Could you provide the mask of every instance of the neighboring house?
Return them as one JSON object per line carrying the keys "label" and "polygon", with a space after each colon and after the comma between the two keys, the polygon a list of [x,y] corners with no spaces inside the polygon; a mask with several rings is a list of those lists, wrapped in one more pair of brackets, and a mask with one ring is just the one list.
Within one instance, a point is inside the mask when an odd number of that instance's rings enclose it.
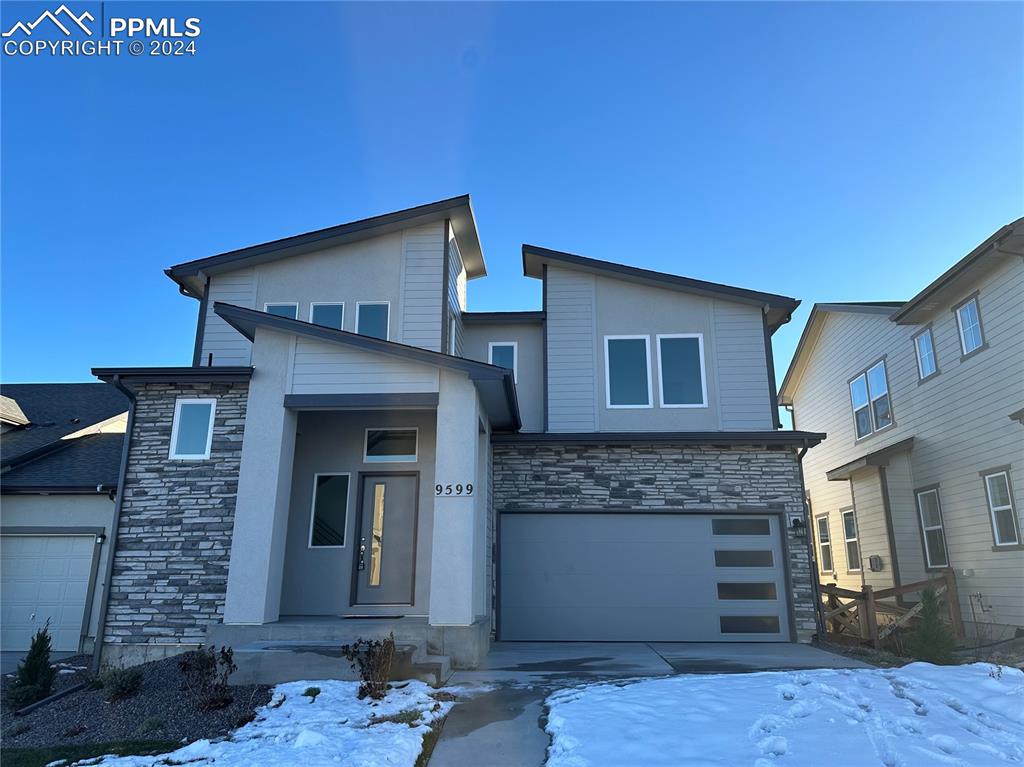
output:
{"label": "neighboring house", "polygon": [[96,633],[103,588],[97,575],[107,561],[122,448],[128,401],[116,388],[96,383],[3,385],[0,400],[0,439],[2,508],[0,512],[0,644],[3,650],[26,650],[34,633],[49,622],[54,651],[91,651]]}
{"label": "neighboring house", "polygon": [[1021,520],[1024,492],[1024,218],[1002,228],[916,296],[907,302],[818,304],[813,309],[780,392],[780,402],[793,408],[794,427],[828,432],[828,440],[810,451],[804,462],[821,581],[859,590],[863,583],[879,589],[921,581],[947,567],[955,570],[963,620],[983,637],[1009,636],[1024,627],[1024,541]]}
{"label": "neighboring house", "polygon": [[166,655],[211,640],[249,652],[271,651],[273,641],[325,641],[383,629],[459,666],[475,665],[493,638],[531,640],[807,641],[816,628],[799,458],[824,435],[778,430],[770,337],[799,304],[795,299],[638,269],[524,245],[524,274],[544,283],[540,311],[474,313],[466,310],[467,283],[487,274],[468,196],[460,197],[177,265],[166,271],[184,294],[200,302],[192,367],[93,370],[131,396],[129,443],[103,636],[106,662],[129,662]]}

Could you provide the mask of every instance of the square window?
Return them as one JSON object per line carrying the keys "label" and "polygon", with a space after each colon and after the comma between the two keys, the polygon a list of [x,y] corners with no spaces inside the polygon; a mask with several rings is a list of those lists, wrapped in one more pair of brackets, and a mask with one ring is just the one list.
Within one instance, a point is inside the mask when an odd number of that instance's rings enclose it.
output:
{"label": "square window", "polygon": [[417,450],[418,430],[414,428],[410,429],[396,428],[387,428],[383,429],[366,429],[364,457],[364,462],[415,462],[417,458]]}
{"label": "square window", "polygon": [[972,298],[956,309],[956,313],[961,342],[962,354],[966,355],[982,347],[984,342],[977,299]]}
{"label": "square window", "polygon": [[315,474],[313,496],[309,546],[313,548],[328,547],[341,547],[345,546],[348,501],[350,478],[348,474]]}
{"label": "square window", "polygon": [[490,342],[488,346],[489,360],[490,364],[505,368],[513,371],[515,380],[517,381],[517,342]]}
{"label": "square window", "polygon": [[174,411],[169,458],[180,460],[204,460],[210,457],[216,403],[216,399],[177,399]]}
{"label": "square window", "polygon": [[386,302],[379,302],[375,303],[357,303],[356,324],[356,333],[384,340],[389,340],[389,313],[390,305]]}
{"label": "square window", "polygon": [[312,303],[310,309],[310,323],[339,330],[343,329],[344,311],[344,303]]}
{"label": "square window", "polygon": [[652,408],[649,368],[649,336],[605,336],[606,405],[610,408]]}
{"label": "square window", "polygon": [[937,373],[937,363],[935,355],[932,333],[930,329],[926,329],[914,338],[915,350],[917,359],[919,380],[924,380]]}
{"label": "square window", "polygon": [[298,303],[266,303],[264,311],[270,314],[291,319],[297,319],[298,315]]}
{"label": "square window", "polygon": [[707,403],[704,364],[703,339],[701,334],[657,335],[661,407],[705,407]]}

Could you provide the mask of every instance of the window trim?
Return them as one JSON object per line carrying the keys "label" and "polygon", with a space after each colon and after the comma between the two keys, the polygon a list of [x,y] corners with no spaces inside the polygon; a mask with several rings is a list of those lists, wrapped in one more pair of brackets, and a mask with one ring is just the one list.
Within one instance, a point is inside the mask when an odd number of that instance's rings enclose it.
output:
{"label": "window trim", "polygon": [[[281,301],[264,302],[264,313],[269,313],[269,306],[291,306],[295,307],[295,317],[290,319],[298,320],[299,316],[299,302]],[[275,316],[281,316],[280,314]]]}
{"label": "window trim", "polygon": [[448,314],[448,347],[447,352],[449,356],[456,356],[458,336],[455,331],[457,321],[455,312],[449,309]]}
{"label": "window trim", "polygon": [[[854,430],[854,442],[859,443],[876,435],[894,428],[897,424],[895,417],[895,411],[888,372],[887,355],[883,355],[848,379],[847,384],[847,394],[850,404]],[[886,393],[889,398],[889,407],[891,419],[889,424],[880,428],[876,427],[873,403],[877,398],[872,399],[870,387],[867,376],[868,372],[880,364],[881,364],[885,375]],[[864,376],[868,400],[867,405],[872,431],[862,436],[858,436],[857,429],[856,414],[857,410],[854,406],[851,383]]]}
{"label": "window trim", "polygon": [[364,335],[359,332],[359,327],[361,308],[366,305],[383,305],[387,306],[387,320],[386,324],[387,330],[387,336],[384,340],[391,341],[390,334],[390,314],[391,302],[388,300],[380,300],[376,301],[356,301],[356,310],[354,330],[355,334]]}
{"label": "window trim", "polygon": [[[818,543],[818,557],[819,573],[831,575],[835,573],[834,548],[831,538],[830,521],[828,512],[814,516],[815,526],[814,533]],[[827,545],[832,567],[829,569],[822,568],[823,562],[822,550]],[[825,520],[826,530],[828,537],[828,541],[823,543],[821,540],[820,520]]]}
{"label": "window trim", "polygon": [[488,363],[494,365],[492,351],[495,346],[513,346],[513,366],[514,382],[518,383],[518,341],[488,341]]}
{"label": "window trim", "polygon": [[[992,551],[1018,550],[1024,547],[1021,540],[1020,522],[1017,515],[1017,510],[1014,504],[1013,486],[1010,477],[1010,464],[991,468],[979,472],[983,483],[990,524],[992,528],[993,542]],[[996,525],[995,512],[1006,508],[1010,509],[1016,537],[1016,541],[1003,543],[998,542],[998,529]],[[1009,507],[1003,506],[993,508],[988,479],[1000,475],[1004,476],[1009,500]]]}
{"label": "window trim", "polygon": [[[847,573],[859,573],[863,571],[863,566],[862,564],[863,556],[859,542],[859,529],[854,508],[840,509],[844,546],[844,554],[847,561]],[[856,542],[858,553],[858,561],[856,567],[852,567],[849,558],[849,543]],[[854,527],[854,537],[848,538],[846,532],[845,518],[847,514],[852,516]]]}
{"label": "window trim", "polygon": [[[187,461],[204,461],[210,459],[212,448],[212,440],[215,423],[217,403],[217,398],[190,398],[180,397],[176,398],[172,421],[172,428],[168,456],[168,460]],[[188,404],[210,404],[211,408],[205,450],[204,454],[176,454],[176,445],[180,423],[180,413],[182,406]]]}
{"label": "window trim", "polygon": [[[924,557],[925,570],[930,571],[940,571],[950,568],[948,543],[945,536],[944,519],[942,511],[941,498],[938,483],[914,489],[915,501]],[[938,529],[940,531],[947,562],[942,565],[932,565],[927,540],[927,532]],[[934,492],[939,516],[939,527],[926,527],[923,515],[923,510],[921,502],[921,496]]]}
{"label": "window trim", "polygon": [[[341,328],[336,328],[343,331],[344,327],[345,317],[345,302],[311,302],[309,312],[309,324],[315,324],[313,315],[315,307],[322,306],[341,306]],[[318,325],[318,327],[333,327],[331,326],[326,326]]]}
{"label": "window trim", "polygon": [[[363,463],[371,464],[390,463],[416,463],[418,459],[419,435],[419,427],[413,426],[398,426],[394,427],[368,427],[364,429],[363,452]],[[376,456],[372,457],[368,456],[368,436],[370,431],[413,431],[415,435],[415,443],[414,452],[411,458],[407,455],[397,456]]]}
{"label": "window trim", "polygon": [[[607,409],[653,409],[654,405],[652,384],[651,365],[650,335],[639,334],[635,335],[604,335],[605,397]],[[618,340],[638,340],[643,339],[645,343],[647,388],[647,404],[627,404],[613,405],[611,402],[609,341]]]}
{"label": "window trim", "polygon": [[[940,369],[938,363],[934,334],[932,324],[929,323],[911,337],[911,339],[914,349],[918,377],[917,382],[920,384],[930,380],[940,374]],[[918,339],[927,334],[930,342],[933,362],[935,369],[927,375],[923,375],[920,351],[918,345]]]}
{"label": "window trim", "polygon": [[[351,504],[352,481],[351,472],[337,472],[327,471],[325,472],[315,472],[313,476],[312,491],[310,506],[309,534],[306,548],[312,550],[335,549],[346,549],[349,538],[348,534],[349,512]],[[320,476],[344,476],[348,478],[348,484],[346,493],[344,543],[340,545],[330,545],[314,546],[313,541],[316,501],[317,482]]]}
{"label": "window trim", "polygon": [[[961,353],[960,361],[963,361],[988,348],[988,345],[985,332],[980,305],[979,291],[975,291],[954,306],[951,310],[955,317],[960,345]],[[965,351],[966,350],[964,331],[960,315],[960,310],[972,302],[974,302],[978,318],[978,326],[981,337],[981,344],[977,347],[969,352]]]}
{"label": "window trim", "polygon": [[[657,356],[657,368],[659,384],[659,407],[664,408],[682,408],[689,409],[700,408],[707,409],[709,405],[708,401],[703,337],[703,333],[677,333],[673,334],[656,334],[655,341]],[[661,338],[698,338],[698,343],[702,399],[702,404],[665,404],[665,389],[663,376]]]}

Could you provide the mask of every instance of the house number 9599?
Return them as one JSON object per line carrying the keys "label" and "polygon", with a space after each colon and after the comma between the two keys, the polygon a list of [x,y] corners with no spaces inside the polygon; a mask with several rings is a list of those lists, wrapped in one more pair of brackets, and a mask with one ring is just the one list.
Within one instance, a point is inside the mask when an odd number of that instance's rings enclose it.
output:
{"label": "house number 9599", "polygon": [[455,484],[435,484],[435,496],[471,496],[475,487],[470,483],[464,484],[459,483]]}

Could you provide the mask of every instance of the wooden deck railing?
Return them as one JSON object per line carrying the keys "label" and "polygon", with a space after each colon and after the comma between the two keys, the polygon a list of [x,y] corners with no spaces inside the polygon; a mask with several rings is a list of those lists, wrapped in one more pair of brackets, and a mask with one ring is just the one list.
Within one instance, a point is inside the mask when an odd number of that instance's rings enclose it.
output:
{"label": "wooden deck railing", "polygon": [[[883,640],[918,614],[922,606],[921,601],[909,609],[897,603],[884,601],[908,593],[919,592],[931,587],[938,596],[944,596],[948,611],[950,625],[957,639],[964,638],[964,632],[954,571],[948,568],[939,577],[876,591],[869,585],[864,585],[860,591],[841,588],[833,584],[821,585],[821,591],[825,598],[821,606],[823,623],[830,633],[840,636],[855,637],[877,649]],[[879,628],[878,613],[897,616]]]}

